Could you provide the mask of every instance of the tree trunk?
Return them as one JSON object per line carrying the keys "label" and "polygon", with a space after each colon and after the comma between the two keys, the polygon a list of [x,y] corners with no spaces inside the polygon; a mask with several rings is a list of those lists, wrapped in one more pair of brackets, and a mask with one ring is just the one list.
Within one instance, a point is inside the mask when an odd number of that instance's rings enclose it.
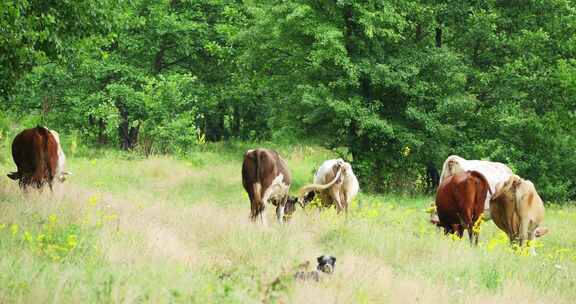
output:
{"label": "tree trunk", "polygon": [[160,50],[157,53],[154,59],[152,70],[154,74],[158,74],[162,71],[163,65],[164,52],[165,52],[164,46],[160,46]]}
{"label": "tree trunk", "polygon": [[437,49],[442,47],[442,29],[439,25],[435,30],[435,39]]}
{"label": "tree trunk", "polygon": [[103,118],[99,118],[98,123],[98,144],[102,146],[106,144],[107,142],[106,133],[105,135],[106,124]]}
{"label": "tree trunk", "polygon": [[138,140],[139,129],[140,125],[139,124],[135,126],[130,126],[128,114],[129,114],[125,106],[122,102],[116,102],[116,105],[120,113],[120,120],[118,130],[119,131],[120,147],[123,150],[129,150],[133,149],[136,145]]}
{"label": "tree trunk", "polygon": [[233,115],[231,127],[231,132],[233,137],[239,137],[240,135],[241,121],[240,107],[236,104],[234,104],[233,109]]}
{"label": "tree trunk", "polygon": [[416,25],[415,36],[415,42],[417,43],[421,41],[423,36],[422,27],[421,23]]}
{"label": "tree trunk", "polygon": [[345,47],[347,51],[349,57],[352,57],[352,54],[354,50],[353,40],[352,42],[353,26],[354,28],[352,17],[353,19],[352,9],[350,5],[347,5],[344,9],[343,14],[345,27],[344,32]]}

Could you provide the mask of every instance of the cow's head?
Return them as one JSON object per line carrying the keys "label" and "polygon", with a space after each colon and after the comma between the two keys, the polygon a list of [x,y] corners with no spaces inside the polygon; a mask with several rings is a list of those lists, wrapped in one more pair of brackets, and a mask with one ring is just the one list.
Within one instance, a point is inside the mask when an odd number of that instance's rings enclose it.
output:
{"label": "cow's head", "polygon": [[316,191],[310,191],[297,199],[298,202],[302,208],[305,208],[314,198],[316,193],[314,192]]}
{"label": "cow's head", "polygon": [[300,198],[294,196],[288,195],[284,209],[284,218],[285,220],[289,220],[293,215],[296,210],[297,203],[298,204],[300,204],[303,208],[303,204],[300,202]]}

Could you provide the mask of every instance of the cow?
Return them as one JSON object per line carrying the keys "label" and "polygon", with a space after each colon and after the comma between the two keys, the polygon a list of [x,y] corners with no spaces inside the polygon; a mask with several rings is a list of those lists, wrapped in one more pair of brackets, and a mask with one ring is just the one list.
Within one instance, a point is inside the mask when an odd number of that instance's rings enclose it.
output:
{"label": "cow", "polygon": [[53,188],[53,183],[55,179],[61,182],[65,181],[65,176],[71,173],[64,171],[65,161],[65,155],[61,147],[59,135],[57,132],[41,126],[24,130],[15,137],[12,143],[12,155],[18,171],[9,173],[8,177],[14,180],[18,180],[20,188],[25,189],[29,186],[34,186],[40,189],[47,182],[51,191]]}
{"label": "cow", "polygon": [[[523,179],[517,175],[511,175],[508,180],[498,185],[496,192],[490,201],[490,210],[492,219],[497,226],[508,235],[511,245],[517,241],[522,248],[526,241],[530,242],[536,238],[547,233],[548,229],[539,227],[543,220],[545,211],[543,202],[536,190],[534,185],[531,181]],[[535,254],[533,246],[530,251]]]}
{"label": "cow", "polygon": [[281,223],[287,220],[295,210],[295,206],[297,199],[288,195],[289,188],[291,183],[291,175],[286,163],[276,151],[272,150],[262,148],[249,150],[245,153],[242,168],[242,180],[243,186],[248,194],[251,205],[251,209],[250,218],[253,222],[259,219],[265,225],[264,211],[268,202],[276,206],[276,215],[279,222]]}
{"label": "cow", "polygon": [[489,192],[491,192],[488,181],[483,174],[477,171],[465,171],[448,177],[442,181],[438,188],[435,202],[439,220],[438,225],[444,228],[445,233],[457,233],[459,237],[463,237],[463,230],[467,229],[471,245],[473,242],[478,245],[478,232],[473,228],[484,212],[484,202]]}
{"label": "cow", "polygon": [[314,183],[300,188],[298,192],[300,202],[305,201],[301,204],[304,206],[313,196],[312,192],[317,193],[320,198],[323,207],[329,207],[335,203],[338,214],[343,211],[347,212],[348,206],[352,200],[359,192],[359,184],[350,164],[341,159],[332,159],[324,162],[317,171],[314,178]]}
{"label": "cow", "polygon": [[[440,177],[440,184],[447,178],[458,173],[471,170],[482,173],[485,177],[489,184],[491,191],[490,193],[494,193],[497,184],[506,180],[513,174],[512,170],[509,167],[502,163],[480,160],[467,160],[456,155],[451,155],[445,160]],[[485,210],[484,217],[487,220],[491,219],[489,210],[491,194],[489,194],[486,198],[484,205]],[[431,222],[435,223],[438,221],[436,212],[431,212]]]}

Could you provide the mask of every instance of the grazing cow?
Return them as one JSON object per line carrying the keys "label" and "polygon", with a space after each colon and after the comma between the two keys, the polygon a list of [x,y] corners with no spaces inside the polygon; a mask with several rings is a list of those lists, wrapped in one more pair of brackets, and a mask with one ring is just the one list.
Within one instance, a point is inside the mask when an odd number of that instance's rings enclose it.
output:
{"label": "grazing cow", "polygon": [[460,237],[462,237],[464,228],[468,230],[469,237],[472,245],[474,235],[476,245],[478,242],[478,232],[474,231],[473,227],[484,211],[484,201],[490,189],[488,182],[482,173],[475,171],[467,171],[452,175],[447,178],[439,185],[436,196],[436,208],[439,219],[439,226],[443,227],[446,234],[457,232]]}
{"label": "grazing cow", "polygon": [[[445,160],[440,177],[440,184],[448,177],[461,172],[468,171],[476,171],[484,175],[489,184],[492,193],[494,193],[497,184],[506,180],[513,174],[512,170],[504,164],[497,162],[478,160],[467,160],[461,157],[455,155],[451,155]],[[485,219],[490,219],[490,214],[489,210],[491,193],[486,198],[484,205],[485,211]],[[434,219],[435,215],[433,212],[432,219]]]}
{"label": "grazing cow", "polygon": [[332,159],[324,162],[315,174],[314,183],[303,187],[299,191],[300,201],[310,200],[313,195],[311,192],[317,192],[321,200],[323,207],[328,207],[335,203],[338,214],[344,210],[346,213],[349,204],[359,191],[359,184],[350,164],[341,159]]}
{"label": "grazing cow", "polygon": [[61,182],[65,181],[65,176],[71,174],[64,171],[65,157],[61,147],[58,133],[44,127],[38,126],[39,127],[24,130],[15,137],[12,144],[12,153],[13,159],[17,167],[17,171],[9,173],[8,177],[14,180],[18,180],[20,187],[24,189],[31,185],[41,188],[47,182],[51,190],[53,185],[54,177]]}
{"label": "grazing cow", "polygon": [[[498,185],[497,190],[490,202],[490,211],[495,224],[508,235],[511,244],[518,241],[520,246],[523,246],[526,240],[530,241],[547,233],[548,229],[539,227],[543,219],[545,210],[542,200],[538,194],[532,182],[523,179],[516,175],[511,175],[508,180]],[[532,247],[532,253],[535,253]]]}
{"label": "grazing cow", "polygon": [[242,169],[242,174],[243,186],[249,196],[251,204],[251,212],[250,217],[253,222],[260,218],[261,223],[265,223],[264,211],[268,201],[272,202],[276,207],[277,220],[281,223],[295,211],[296,198],[289,197],[288,193],[291,182],[291,175],[286,163],[279,155],[276,151],[265,149],[254,149],[246,152],[244,158]]}

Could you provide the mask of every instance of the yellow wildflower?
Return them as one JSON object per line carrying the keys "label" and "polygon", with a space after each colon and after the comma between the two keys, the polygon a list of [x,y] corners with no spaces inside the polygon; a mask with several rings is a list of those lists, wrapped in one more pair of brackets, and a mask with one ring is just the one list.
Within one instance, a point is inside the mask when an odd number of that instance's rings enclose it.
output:
{"label": "yellow wildflower", "polygon": [[95,206],[97,204],[98,200],[97,196],[95,195],[91,195],[93,196],[90,196],[88,200],[88,204],[91,206]]}
{"label": "yellow wildflower", "polygon": [[77,237],[76,235],[72,234],[67,237],[67,244],[70,249],[74,249],[77,245],[78,242]]}
{"label": "yellow wildflower", "polygon": [[11,228],[11,231],[12,235],[16,235],[17,234],[19,230],[19,226],[16,224],[12,224],[10,230]]}

